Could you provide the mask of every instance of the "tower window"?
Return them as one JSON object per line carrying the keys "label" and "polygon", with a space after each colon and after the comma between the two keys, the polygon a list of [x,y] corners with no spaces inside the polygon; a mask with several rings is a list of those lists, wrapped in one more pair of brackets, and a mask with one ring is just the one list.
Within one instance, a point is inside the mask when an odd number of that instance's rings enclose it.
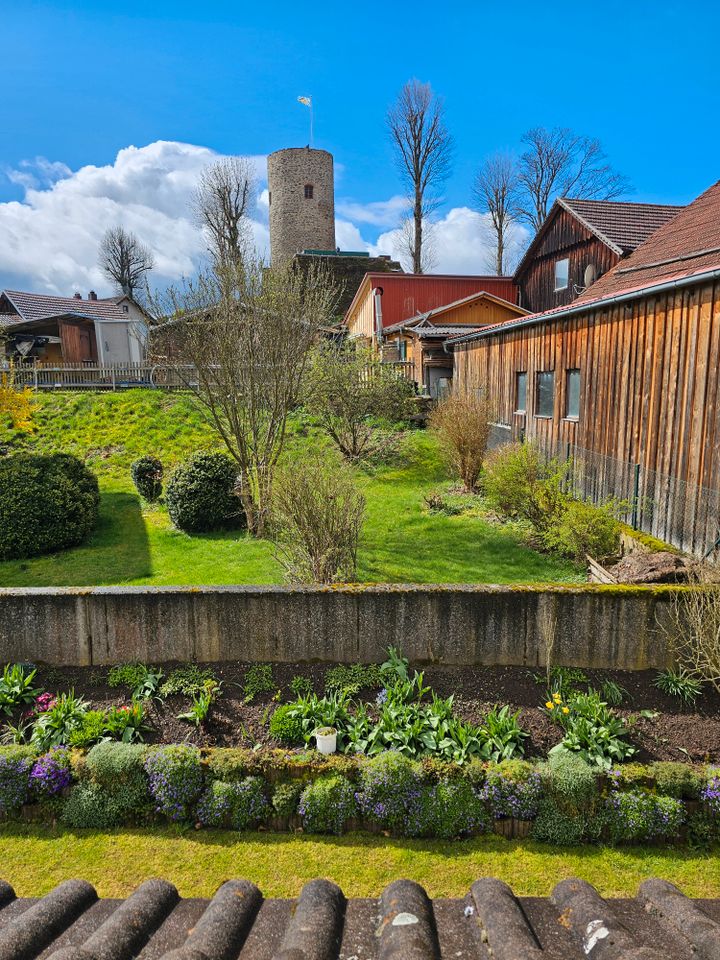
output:
{"label": "tower window", "polygon": [[314,189],[312,184],[306,184],[304,188],[304,195],[305,199],[313,199],[313,195]]}

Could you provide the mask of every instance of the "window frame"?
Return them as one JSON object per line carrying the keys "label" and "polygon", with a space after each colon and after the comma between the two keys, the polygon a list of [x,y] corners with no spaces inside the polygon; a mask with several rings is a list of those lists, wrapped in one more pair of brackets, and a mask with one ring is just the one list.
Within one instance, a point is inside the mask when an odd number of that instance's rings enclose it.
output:
{"label": "window frame", "polygon": [[[527,390],[528,374],[527,370],[517,370],[515,373],[515,406],[514,413],[517,415],[527,415]],[[524,402],[522,406],[520,406],[519,399],[519,390],[520,378],[523,378],[524,384]]]}
{"label": "window frame", "polygon": [[[581,391],[581,369],[577,367],[566,368],[565,385],[565,419],[572,422],[579,422]],[[570,413],[570,381],[572,375],[577,375],[577,413]]]}
{"label": "window frame", "polygon": [[[554,292],[561,292],[568,289],[570,285],[570,257],[565,257],[554,261]],[[564,285],[558,286],[558,266],[561,264],[566,264],[567,267]]]}
{"label": "window frame", "polygon": [[[555,369],[548,370],[540,370],[536,372],[534,402],[534,414],[535,418],[552,420],[555,415],[556,387],[555,380]],[[543,413],[540,409],[541,405],[540,400],[541,379],[548,376],[552,377],[552,411],[549,413]]]}
{"label": "window frame", "polygon": [[310,183],[304,185],[304,199],[310,199],[310,200],[314,199],[314,184]]}

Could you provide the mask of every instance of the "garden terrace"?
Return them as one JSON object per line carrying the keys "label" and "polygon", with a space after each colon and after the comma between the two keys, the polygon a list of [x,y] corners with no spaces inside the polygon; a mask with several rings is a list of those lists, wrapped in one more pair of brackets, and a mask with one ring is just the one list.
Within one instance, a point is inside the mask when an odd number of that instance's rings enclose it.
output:
{"label": "garden terrace", "polygon": [[[346,899],[340,887],[328,880],[314,879],[305,885],[296,900],[265,900],[256,885],[243,879],[224,882],[211,899],[181,900],[174,885],[158,878],[144,882],[124,901],[99,901],[94,887],[81,880],[67,880],[40,900],[18,899],[9,883],[0,885],[0,955],[28,960],[47,956],[85,958],[112,956],[116,960],[202,957],[206,960],[225,960],[240,955],[246,960],[299,957],[327,960],[348,957],[441,960],[452,957],[539,958],[562,960],[585,957],[596,943],[612,943],[614,957],[685,960],[716,957],[720,949],[720,903],[716,900],[690,900],[669,882],[652,878],[642,884],[635,899],[604,900],[593,886],[572,878],[556,884],[549,898],[517,898],[509,886],[488,876],[477,880],[463,898],[431,900],[421,885],[398,879],[383,890],[379,898]],[[588,927],[603,935],[589,940]]]}

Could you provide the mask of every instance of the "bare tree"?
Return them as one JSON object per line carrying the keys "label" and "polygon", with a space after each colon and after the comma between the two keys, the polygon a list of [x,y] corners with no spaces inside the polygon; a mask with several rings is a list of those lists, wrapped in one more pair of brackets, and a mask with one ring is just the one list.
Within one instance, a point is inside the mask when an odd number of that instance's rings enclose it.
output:
{"label": "bare tree", "polygon": [[259,537],[265,535],[275,468],[284,445],[288,415],[299,399],[311,351],[324,327],[330,325],[336,309],[337,289],[324,268],[312,266],[305,274],[288,267],[266,270],[262,261],[246,257],[237,264],[218,265],[179,288],[171,288],[155,313],[176,318],[177,372],[193,390],[239,468],[239,490],[250,532]]}
{"label": "bare tree", "polygon": [[146,279],[146,274],[154,267],[154,257],[152,251],[142,243],[134,233],[119,225],[106,231],[100,243],[99,264],[107,277],[127,296],[136,298]]}
{"label": "bare tree", "polygon": [[539,126],[527,132],[522,139],[527,148],[519,160],[519,185],[518,216],[537,231],[544,223],[552,203],[558,196],[573,196],[588,199],[614,199],[629,190],[629,181],[610,166],[598,139],[574,134],[569,128],[554,128],[550,130]]}
{"label": "bare tree", "polygon": [[422,224],[422,234],[420,264],[420,270],[415,269],[415,258],[416,250],[414,217],[408,216],[403,219],[399,228],[400,234],[398,241],[398,251],[397,255],[403,267],[415,273],[427,273],[432,271],[437,264],[437,253],[435,241],[434,223],[425,219]]}
{"label": "bare tree", "polygon": [[486,159],[477,173],[473,187],[473,192],[476,205],[480,213],[489,215],[493,237],[494,255],[493,269],[501,276],[510,270],[509,245],[509,234],[518,217],[517,204],[518,184],[518,169],[516,160],[512,155],[505,153],[495,153]]}
{"label": "bare tree", "polygon": [[414,273],[423,273],[423,220],[429,216],[438,204],[437,190],[449,174],[453,142],[445,124],[443,102],[434,95],[430,85],[412,79],[404,85],[395,103],[388,112],[386,120],[401,175],[408,188],[408,195],[412,205],[412,268]]}
{"label": "bare tree", "polygon": [[256,184],[256,177],[251,164],[246,158],[234,156],[221,159],[209,166],[202,172],[192,202],[193,211],[198,225],[205,231],[213,261],[222,264],[240,262],[247,248],[250,238],[250,228],[249,217]]}
{"label": "bare tree", "polygon": [[430,418],[430,426],[437,436],[448,462],[463,484],[465,491],[472,493],[476,491],[490,435],[493,416],[492,406],[484,391],[474,395],[463,396],[456,394],[451,395],[442,400],[434,409]]}

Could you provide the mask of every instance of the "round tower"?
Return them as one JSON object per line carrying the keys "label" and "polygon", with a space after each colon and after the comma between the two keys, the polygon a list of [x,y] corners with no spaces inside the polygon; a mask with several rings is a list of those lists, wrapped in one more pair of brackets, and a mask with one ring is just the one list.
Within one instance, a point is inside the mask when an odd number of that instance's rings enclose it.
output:
{"label": "round tower", "polygon": [[270,154],[268,159],[269,219],[271,262],[277,265],[289,260],[298,252],[307,249],[335,251],[334,188],[333,156],[327,151],[303,147],[283,149]]}

